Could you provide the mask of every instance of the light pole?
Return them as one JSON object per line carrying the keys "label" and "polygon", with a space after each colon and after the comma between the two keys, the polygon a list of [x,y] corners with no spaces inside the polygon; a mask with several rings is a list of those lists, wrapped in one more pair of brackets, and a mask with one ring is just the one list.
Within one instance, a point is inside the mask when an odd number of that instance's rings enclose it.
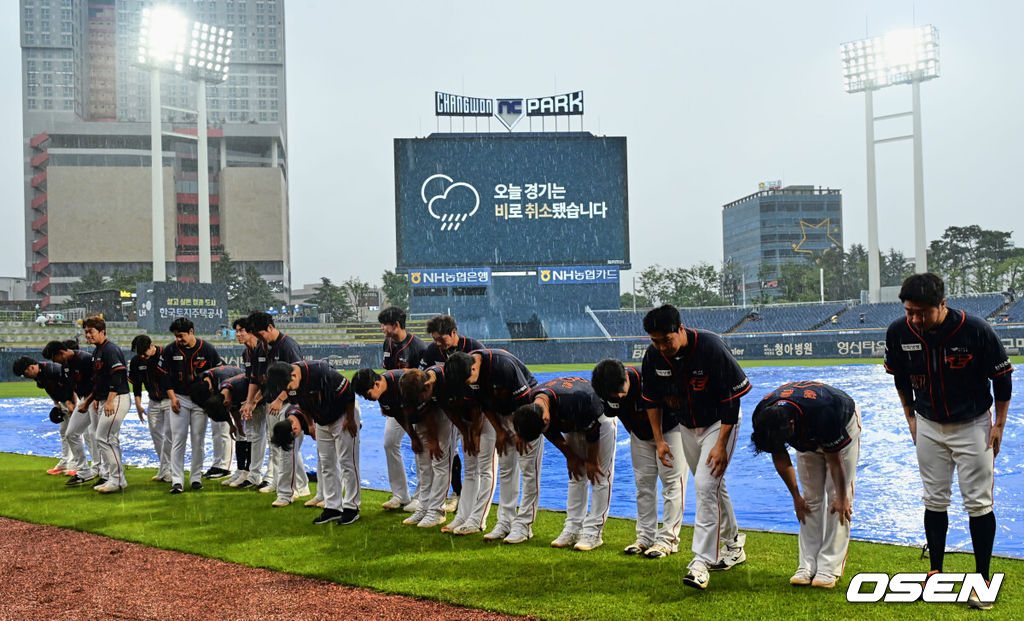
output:
{"label": "light pole", "polygon": [[153,231],[154,281],[165,281],[164,252],[162,161],[162,133],[160,129],[160,113],[159,72],[166,71],[197,82],[197,136],[175,132],[165,132],[169,135],[197,140],[199,283],[212,282],[209,200],[209,178],[206,82],[220,83],[226,80],[229,72],[232,31],[188,19],[173,8],[161,6],[143,10],[139,39],[138,65],[151,70],[151,139],[153,178]]}
{"label": "light pole", "polygon": [[[927,271],[926,240],[924,223],[923,170],[921,138],[920,103],[920,82],[939,77],[938,32],[934,26],[928,25],[889,33],[883,36],[841,44],[844,86],[848,93],[865,92],[868,235],[869,302],[880,302],[880,259],[878,242],[877,189],[876,184],[875,145],[909,139],[913,140],[915,245],[915,268],[918,273]],[[910,84],[912,88],[912,111],[874,117],[872,93],[876,90],[897,84]],[[899,118],[912,115],[912,134],[876,140],[874,134],[875,121]]]}

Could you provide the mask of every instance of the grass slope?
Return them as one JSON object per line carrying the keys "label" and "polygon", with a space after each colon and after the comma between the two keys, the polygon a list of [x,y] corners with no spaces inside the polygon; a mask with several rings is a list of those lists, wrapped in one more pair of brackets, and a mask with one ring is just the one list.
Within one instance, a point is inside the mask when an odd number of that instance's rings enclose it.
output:
{"label": "grass slope", "polygon": [[[793,535],[747,532],[747,562],[725,573],[713,573],[708,590],[701,592],[682,586],[692,531],[684,527],[682,553],[659,561],[624,556],[620,550],[635,537],[633,521],[610,518],[604,533],[605,546],[589,553],[552,549],[547,545],[560,531],[564,514],[539,511],[533,540],[521,546],[485,544],[479,536],[455,537],[400,524],[406,514],[385,512],[378,507],[387,497],[383,492],[363,491],[362,519],[350,526],[313,526],[311,521],[319,511],[296,504],[273,510],[268,495],[228,489],[215,482],[202,491],[169,496],[166,484],[151,482],[152,469],[128,469],[129,488],[122,494],[101,496],[87,487],[66,488],[62,478],[44,474],[53,459],[0,453],[0,514],[14,519],[62,527],[243,564],[511,614],[530,614],[549,619],[749,619],[833,619],[847,617],[859,619],[1013,619],[1024,605],[1024,589],[1019,582],[1024,562],[995,558],[992,570],[1008,573],[995,609],[981,614],[960,604],[850,604],[845,601],[845,581],[834,591],[791,587],[787,580],[796,566],[797,542]],[[918,549],[856,542],[852,543],[846,577],[862,572],[927,571]],[[948,555],[947,571],[972,571],[974,562],[967,554]]]}

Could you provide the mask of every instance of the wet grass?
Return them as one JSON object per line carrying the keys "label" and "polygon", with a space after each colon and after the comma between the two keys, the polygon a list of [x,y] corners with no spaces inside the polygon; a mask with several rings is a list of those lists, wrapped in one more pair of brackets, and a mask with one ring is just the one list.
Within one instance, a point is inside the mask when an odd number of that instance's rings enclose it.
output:
{"label": "wet grass", "polygon": [[[845,601],[846,580],[858,572],[927,571],[918,549],[853,541],[842,587],[832,590],[790,587],[788,579],[796,565],[797,545],[794,535],[747,532],[747,562],[725,573],[713,573],[708,590],[699,591],[680,585],[690,555],[686,552],[656,561],[622,555],[621,549],[635,538],[633,521],[611,518],[606,525],[603,547],[588,553],[552,549],[547,545],[560,531],[565,514],[539,511],[534,539],[520,546],[485,544],[479,536],[456,537],[400,524],[406,514],[382,511],[379,506],[388,495],[364,489],[361,520],[349,526],[311,524],[319,510],[304,508],[300,503],[272,510],[268,495],[225,488],[214,482],[201,491],[170,496],[167,484],[150,482],[154,470],[129,468],[129,487],[121,494],[99,495],[87,487],[66,488],[63,478],[44,474],[54,459],[0,453],[0,513],[6,517],[94,533],[118,539],[357,586],[512,614],[528,614],[551,619],[839,619],[1017,619],[1024,601],[1024,561],[994,559],[993,570],[1007,574],[995,609],[982,614],[959,604],[850,604]],[[974,561],[966,554],[947,555],[947,571],[971,571]],[[681,537],[688,544],[693,532],[684,527]]]}

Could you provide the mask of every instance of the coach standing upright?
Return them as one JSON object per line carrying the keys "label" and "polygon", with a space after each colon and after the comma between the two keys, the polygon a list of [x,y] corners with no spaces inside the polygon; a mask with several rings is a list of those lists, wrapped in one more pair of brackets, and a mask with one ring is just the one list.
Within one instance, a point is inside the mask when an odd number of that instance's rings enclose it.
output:
{"label": "coach standing upright", "polygon": [[[977,571],[988,581],[996,524],[993,507],[994,458],[999,451],[1012,391],[1011,375],[1013,368],[1000,341],[991,326],[982,319],[946,306],[944,283],[936,274],[914,274],[905,280],[899,294],[907,316],[891,323],[886,334],[885,369],[893,376],[915,446],[923,484],[924,522],[932,572],[942,572],[953,471],[958,472],[961,493],[968,517]],[[989,608],[992,603],[980,601],[973,592],[969,604],[975,608]],[[995,423],[990,412],[994,401]]]}

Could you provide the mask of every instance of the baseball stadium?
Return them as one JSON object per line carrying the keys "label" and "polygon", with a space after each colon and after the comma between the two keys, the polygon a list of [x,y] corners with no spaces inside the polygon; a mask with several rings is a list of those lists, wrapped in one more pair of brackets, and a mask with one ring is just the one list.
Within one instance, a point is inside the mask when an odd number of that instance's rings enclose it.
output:
{"label": "baseball stadium", "polygon": [[[295,236],[285,106],[284,1],[19,0],[24,98],[25,272],[0,300],[0,564],[5,584],[0,619],[751,619],[1018,619],[1024,606],[1024,405],[1012,397],[1012,373],[1024,360],[1024,300],[1000,275],[970,288],[949,264],[920,270],[954,244],[925,246],[922,221],[915,260],[879,259],[877,214],[869,214],[869,247],[853,284],[825,281],[849,238],[844,221],[862,218],[837,188],[770,181],[708,214],[685,216],[722,239],[723,257],[706,305],[654,284],[659,266],[639,271],[637,214],[650,207],[630,196],[634,134],[609,136],[583,127],[584,91],[505,100],[433,90],[434,131],[389,138],[394,204],[372,215],[395,242],[382,287],[337,287],[327,278],[302,295],[291,275],[305,241]],[[920,135],[875,139],[874,122],[919,115],[919,82],[938,76],[936,30],[914,29],[922,64],[891,68],[888,84],[850,58],[893,43],[884,37],[841,47],[847,93],[868,93],[869,191],[875,193],[874,145]],[[871,91],[907,83],[914,89],[914,113],[873,116]],[[337,242],[316,251],[319,264],[365,260]],[[674,214],[663,219],[662,243],[687,245]],[[1018,256],[1007,232],[1003,272]],[[126,237],[123,248],[81,242]]]}

